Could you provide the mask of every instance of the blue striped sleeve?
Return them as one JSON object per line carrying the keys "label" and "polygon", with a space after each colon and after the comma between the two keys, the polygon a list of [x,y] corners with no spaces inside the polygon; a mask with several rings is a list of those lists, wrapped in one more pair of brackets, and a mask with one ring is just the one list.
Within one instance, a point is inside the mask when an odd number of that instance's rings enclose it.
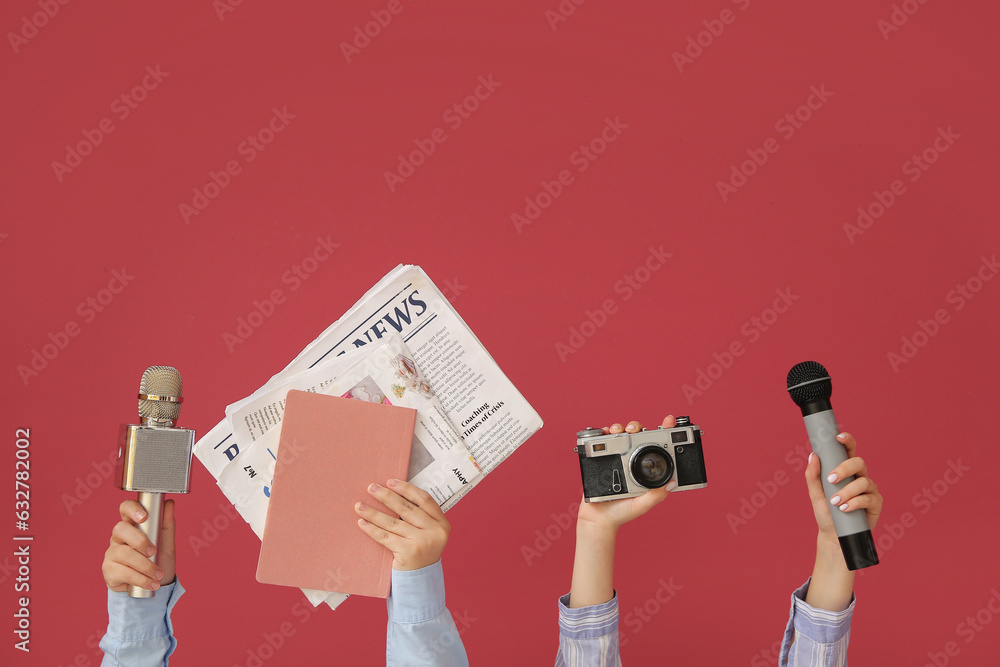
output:
{"label": "blue striped sleeve", "polygon": [[853,594],[850,605],[843,611],[837,612],[815,608],[804,602],[810,581],[808,581],[793,593],[789,620],[785,630],[779,661],[780,667],[847,667],[847,652],[850,636],[850,625],[856,600]]}
{"label": "blue striped sleeve", "polygon": [[560,633],[559,650],[556,661],[556,667],[620,667],[619,642],[618,630],[619,622],[618,602],[617,595],[607,602],[597,605],[574,609],[568,608],[569,594],[559,598],[559,621]]}

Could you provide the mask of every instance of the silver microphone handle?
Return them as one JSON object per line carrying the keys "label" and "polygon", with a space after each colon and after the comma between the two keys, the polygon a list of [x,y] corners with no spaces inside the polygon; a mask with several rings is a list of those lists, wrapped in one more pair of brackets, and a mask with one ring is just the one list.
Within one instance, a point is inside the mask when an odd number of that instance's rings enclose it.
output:
{"label": "silver microphone handle", "polygon": [[[147,513],[147,520],[139,525],[140,530],[147,536],[157,550],[150,559],[155,564],[159,553],[159,541],[164,500],[163,493],[139,492],[137,499],[139,503]],[[130,598],[154,598],[155,592],[138,586],[130,585],[128,591]]]}

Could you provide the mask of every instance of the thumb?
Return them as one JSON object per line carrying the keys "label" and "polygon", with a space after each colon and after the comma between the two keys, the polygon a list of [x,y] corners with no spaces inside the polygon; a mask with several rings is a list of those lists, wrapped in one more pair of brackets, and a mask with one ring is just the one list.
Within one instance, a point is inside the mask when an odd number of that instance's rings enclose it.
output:
{"label": "thumb", "polygon": [[805,472],[805,476],[815,520],[821,532],[829,534],[834,530],[830,508],[821,479],[821,467],[819,457],[812,452]]}
{"label": "thumb", "polygon": [[826,503],[826,499],[825,494],[820,476],[821,468],[819,457],[814,453],[810,453],[808,463],[805,472],[805,476],[809,495],[811,500],[814,505],[818,503],[822,505]]}
{"label": "thumb", "polygon": [[662,502],[666,499],[673,487],[669,489],[666,487],[659,487],[648,491],[642,495],[632,499],[633,501],[634,517],[638,517],[643,515]]}

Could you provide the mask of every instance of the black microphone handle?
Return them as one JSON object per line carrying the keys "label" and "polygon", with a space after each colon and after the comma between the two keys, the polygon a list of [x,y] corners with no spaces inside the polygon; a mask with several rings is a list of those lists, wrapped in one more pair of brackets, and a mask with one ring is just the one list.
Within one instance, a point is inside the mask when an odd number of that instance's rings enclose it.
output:
{"label": "black microphone handle", "polygon": [[[846,448],[836,438],[839,431],[832,409],[826,409],[803,416],[813,452],[820,458],[821,478],[827,500],[838,494],[841,489],[856,478],[851,476],[831,484],[826,480],[832,470],[847,459]],[[866,512],[861,509],[846,513],[831,505],[830,511],[848,569],[853,571],[875,565],[879,562],[873,537],[868,524]]]}

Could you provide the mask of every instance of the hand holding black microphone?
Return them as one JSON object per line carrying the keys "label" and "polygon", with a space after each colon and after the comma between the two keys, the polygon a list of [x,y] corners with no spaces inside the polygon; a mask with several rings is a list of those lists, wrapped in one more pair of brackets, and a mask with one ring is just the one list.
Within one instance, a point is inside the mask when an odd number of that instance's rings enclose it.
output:
{"label": "hand holding black microphone", "polygon": [[[832,382],[826,369],[818,362],[808,361],[797,364],[788,372],[787,387],[792,399],[801,409],[813,452],[810,458],[810,467],[815,465],[814,459],[818,459],[824,496],[832,501],[867,490],[857,488],[871,482],[863,475],[856,485],[854,475],[863,470],[845,470],[843,465],[849,458],[853,461],[848,467],[860,466],[853,457],[853,440],[848,436],[839,440],[839,431],[830,401]],[[847,567],[851,571],[877,565],[879,561],[866,512],[851,511],[861,507],[859,499],[853,508],[845,501],[830,510],[830,518],[839,541]],[[850,454],[846,444],[852,444]],[[822,514],[817,512],[817,522]]]}

